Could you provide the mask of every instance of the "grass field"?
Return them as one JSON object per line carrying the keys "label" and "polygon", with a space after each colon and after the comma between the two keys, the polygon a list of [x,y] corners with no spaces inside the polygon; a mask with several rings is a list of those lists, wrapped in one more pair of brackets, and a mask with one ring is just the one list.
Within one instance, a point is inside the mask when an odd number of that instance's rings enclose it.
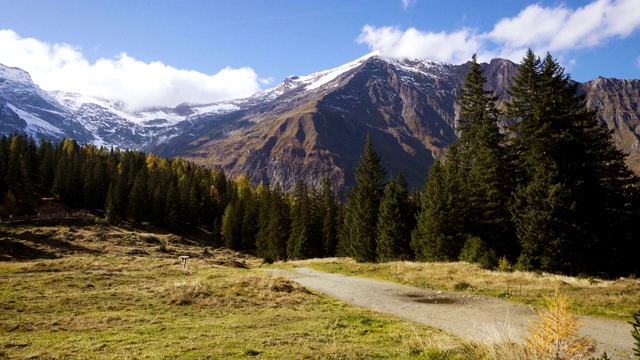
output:
{"label": "grass field", "polygon": [[[209,249],[204,257],[204,248],[199,241],[168,234],[157,234],[130,229],[88,225],[84,226],[24,226],[0,227],[0,248],[5,259],[0,264],[0,358],[317,358],[340,359],[375,358],[464,358],[457,338],[437,330],[349,306],[344,303],[311,293],[295,283],[250,268],[259,266],[260,260],[224,249]],[[177,256],[185,254],[192,256],[184,270]]]}
{"label": "grass field", "polygon": [[[308,291],[295,283],[257,270],[263,261],[248,255],[210,246],[207,234],[179,236],[143,227],[117,227],[72,221],[61,224],[0,225],[0,358],[18,359],[27,358],[139,358],[162,359],[180,358],[363,359],[485,359],[528,358],[522,346],[502,339],[489,339],[483,342],[465,340],[432,328],[355,307]],[[639,282],[631,279],[608,282],[592,279],[557,278],[545,275],[487,272],[469,264],[358,264],[346,258],[289,263],[284,266],[310,266],[325,270],[387,279],[429,288],[466,291],[511,298],[522,302],[537,303],[539,296],[553,292],[554,281],[564,281],[563,288],[575,298],[589,294],[589,303],[576,301],[581,311],[620,317],[640,301]],[[190,256],[186,269],[182,268],[178,256]],[[593,295],[597,289],[602,295]]]}

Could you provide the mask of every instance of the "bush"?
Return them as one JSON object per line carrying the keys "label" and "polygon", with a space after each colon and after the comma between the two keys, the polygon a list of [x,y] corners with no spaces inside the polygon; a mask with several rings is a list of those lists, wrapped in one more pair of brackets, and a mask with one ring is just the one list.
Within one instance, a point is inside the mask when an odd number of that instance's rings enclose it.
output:
{"label": "bush", "polygon": [[569,309],[571,304],[567,296],[560,293],[559,286],[557,284],[555,293],[553,297],[547,299],[547,306],[539,312],[540,320],[532,321],[529,330],[532,336],[525,338],[526,346],[534,353],[538,359],[566,360],[575,358],[581,359],[591,355],[595,352],[596,344],[594,340],[589,337],[578,335],[578,330],[582,325],[576,316],[570,313]]}
{"label": "bush", "polygon": [[484,241],[477,237],[469,237],[464,245],[459,258],[462,261],[466,261],[472,263],[478,263],[483,269],[495,269],[498,265],[498,260],[494,251],[488,247]]}
{"label": "bush", "polygon": [[513,268],[511,264],[507,258],[505,257],[507,256],[503,256],[499,261],[498,264],[498,270],[502,272],[509,272],[513,271]]}

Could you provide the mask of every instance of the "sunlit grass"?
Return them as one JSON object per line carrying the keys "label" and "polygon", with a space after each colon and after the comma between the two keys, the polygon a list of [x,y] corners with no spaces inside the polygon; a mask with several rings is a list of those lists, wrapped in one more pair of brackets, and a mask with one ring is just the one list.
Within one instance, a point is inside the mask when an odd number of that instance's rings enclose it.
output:
{"label": "sunlit grass", "polygon": [[[311,292],[291,281],[259,271],[231,268],[221,265],[233,260],[259,265],[259,260],[223,249],[211,249],[212,257],[198,257],[201,248],[176,244],[163,237],[158,238],[167,242],[170,253],[153,253],[154,244],[146,244],[140,235],[108,228],[106,238],[94,242],[90,229],[59,229],[49,232],[34,228],[19,230],[22,241],[40,252],[62,251],[60,258],[0,262],[0,358],[195,358],[287,358],[366,359],[370,358],[405,359],[419,358],[460,359],[459,339],[438,330],[358,308]],[[30,238],[34,233],[49,237],[69,234],[65,240],[76,247],[54,242],[58,249]],[[192,253],[186,269],[182,268],[176,254]],[[127,256],[133,248],[144,250],[149,256]],[[3,231],[0,241],[13,241],[11,231]],[[105,251],[94,253],[89,250],[104,246]],[[109,235],[117,237],[111,245]],[[89,249],[81,253],[80,247]]]}
{"label": "sunlit grass", "polygon": [[[18,226],[0,229],[0,254],[11,261],[0,261],[0,358],[87,358],[91,359],[134,358],[185,358],[354,359],[384,358],[389,359],[530,359],[521,344],[505,334],[489,334],[483,339],[463,339],[432,328],[360,308],[311,292],[294,282],[256,270],[232,268],[234,262],[253,268],[260,266],[262,260],[226,249],[211,247],[203,257],[207,239],[178,236],[146,229],[122,228],[100,225],[70,226]],[[396,263],[382,264],[358,264],[346,258],[318,261],[292,262],[275,266],[309,266],[324,270],[385,279],[428,288],[447,290],[458,289],[472,293],[503,297],[530,304],[542,303],[542,295],[550,295],[557,280],[583,312],[611,314],[616,311],[621,314],[638,303],[638,282],[634,280],[603,281],[594,279],[579,279],[534,274],[489,272],[465,263],[441,264]],[[33,252],[30,259],[14,259],[17,254],[6,249],[17,241]],[[181,254],[191,256],[184,270],[178,258]]]}

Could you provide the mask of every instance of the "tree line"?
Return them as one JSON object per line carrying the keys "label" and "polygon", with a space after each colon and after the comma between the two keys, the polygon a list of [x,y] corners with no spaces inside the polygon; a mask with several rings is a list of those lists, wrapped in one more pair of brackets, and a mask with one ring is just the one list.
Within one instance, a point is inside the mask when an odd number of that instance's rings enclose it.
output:
{"label": "tree line", "polygon": [[[222,170],[205,168],[181,159],[164,159],[133,150],[110,149],[80,144],[68,139],[56,144],[22,135],[3,136],[0,140],[0,215],[33,213],[39,199],[52,196],[68,206],[89,209],[104,209],[108,222],[148,223],[176,231],[190,231],[203,227],[212,233],[212,243],[252,252],[268,261],[333,256],[350,256],[358,261],[377,262],[400,260],[477,262],[488,268],[496,267],[499,261],[527,270],[606,276],[638,274],[639,231],[632,225],[640,214],[640,181],[624,164],[624,155],[611,143],[611,132],[599,123],[595,112],[586,108],[584,98],[561,66],[549,54],[542,60],[530,50],[523,60],[509,90],[510,100],[500,108],[474,55],[458,100],[461,106],[457,128],[459,139],[449,147],[444,159],[434,161],[422,191],[410,192],[401,172],[389,179],[368,135],[356,172],[356,185],[347,190],[346,203],[339,201],[329,180],[318,190],[298,180],[292,193],[286,194],[279,184],[261,184],[255,188],[246,174],[233,181]],[[499,123],[512,124],[500,128]]]}

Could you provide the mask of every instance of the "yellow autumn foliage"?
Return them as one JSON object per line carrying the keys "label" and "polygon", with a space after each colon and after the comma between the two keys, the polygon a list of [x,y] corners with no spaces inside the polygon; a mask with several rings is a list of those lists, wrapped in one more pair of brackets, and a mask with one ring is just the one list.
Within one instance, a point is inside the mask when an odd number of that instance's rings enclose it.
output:
{"label": "yellow autumn foliage", "polygon": [[538,359],[545,360],[571,360],[586,359],[594,353],[596,348],[596,344],[594,340],[587,336],[578,336],[578,329],[583,325],[578,318],[570,312],[570,308],[571,304],[567,296],[560,293],[559,287],[557,284],[554,296],[547,298],[547,306],[539,311],[540,319],[531,322],[529,329],[531,335],[525,339],[527,347],[535,353]]}

